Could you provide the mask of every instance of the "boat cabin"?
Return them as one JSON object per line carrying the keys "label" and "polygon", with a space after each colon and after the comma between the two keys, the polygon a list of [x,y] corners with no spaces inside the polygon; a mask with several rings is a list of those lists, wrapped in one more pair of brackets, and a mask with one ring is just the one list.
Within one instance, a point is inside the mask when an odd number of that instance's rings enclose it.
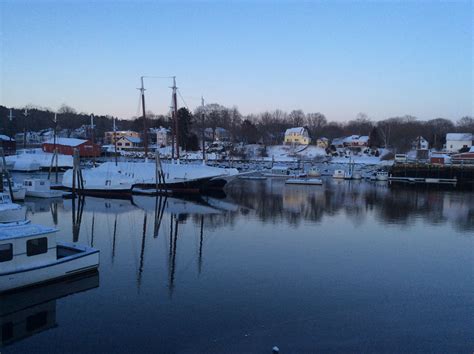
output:
{"label": "boat cabin", "polygon": [[45,192],[49,192],[50,190],[50,182],[49,180],[41,179],[25,179],[22,186],[26,187],[27,191]]}
{"label": "boat cabin", "polygon": [[277,175],[289,175],[289,171],[288,167],[284,166],[275,166],[271,168],[271,173]]}
{"label": "boat cabin", "polygon": [[58,256],[56,249],[56,239],[55,235],[56,229],[39,225],[25,223],[22,225],[16,226],[0,226],[0,263],[1,273],[15,270],[27,267],[40,266],[56,260]]}

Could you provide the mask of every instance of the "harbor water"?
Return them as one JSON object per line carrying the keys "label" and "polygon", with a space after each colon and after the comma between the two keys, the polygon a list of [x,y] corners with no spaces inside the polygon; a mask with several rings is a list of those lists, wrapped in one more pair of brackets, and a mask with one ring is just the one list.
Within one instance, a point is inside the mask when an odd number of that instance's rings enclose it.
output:
{"label": "harbor water", "polygon": [[472,352],[474,320],[474,266],[473,247],[474,225],[474,193],[391,185],[385,182],[334,180],[324,177],[322,186],[285,185],[283,180],[236,181],[227,187],[224,195],[186,199],[141,196],[128,200],[91,198],[42,200],[27,198],[28,217],[33,222],[57,227],[59,240],[97,247],[101,251],[99,273],[28,290],[23,296],[2,298],[10,307],[2,312],[2,353],[108,353],[112,352],[195,353],[269,353],[277,345],[282,353],[327,352]]}

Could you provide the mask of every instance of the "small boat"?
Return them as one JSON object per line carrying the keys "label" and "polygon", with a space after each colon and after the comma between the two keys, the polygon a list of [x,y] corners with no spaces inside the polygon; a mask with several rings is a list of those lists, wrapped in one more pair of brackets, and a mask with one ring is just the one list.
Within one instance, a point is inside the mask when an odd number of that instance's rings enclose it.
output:
{"label": "small boat", "polygon": [[286,178],[290,175],[288,167],[284,166],[276,166],[272,167],[270,172],[268,173],[263,173],[263,176],[267,177],[280,178]]}
{"label": "small boat", "polygon": [[[17,183],[11,183],[12,199],[16,201],[25,199],[26,192],[26,188],[21,184]],[[8,183],[7,179],[3,181],[4,190],[9,191]]]}
{"label": "small boat", "polygon": [[379,171],[377,172],[375,177],[377,181],[388,181],[388,172],[384,171]]}
{"label": "small boat", "polygon": [[92,248],[57,242],[55,234],[57,229],[36,224],[31,224],[28,220],[21,223],[0,225],[0,292],[4,292],[79,274],[97,269],[99,264],[99,250]]}
{"label": "small boat", "polygon": [[13,203],[9,194],[7,193],[0,193],[0,223],[13,223],[23,221],[26,219],[26,208],[18,204]]}
{"label": "small boat", "polygon": [[292,179],[287,179],[285,182],[285,184],[299,185],[322,185],[323,183],[321,179],[313,178],[304,179],[296,178],[290,178]]}
{"label": "small boat", "polygon": [[45,198],[56,198],[64,196],[64,192],[57,190],[51,190],[50,180],[47,180],[34,178],[24,179],[23,185],[26,189],[26,196],[30,197]]}
{"label": "small boat", "polygon": [[332,177],[336,179],[344,179],[346,174],[344,170],[338,169],[336,169],[333,174]]}
{"label": "small boat", "polygon": [[361,173],[357,172],[356,172],[352,175],[352,179],[355,180],[361,180],[362,178],[362,177]]}
{"label": "small boat", "polygon": [[311,167],[308,171],[307,175],[310,177],[321,177],[321,172],[318,168],[314,167]]}

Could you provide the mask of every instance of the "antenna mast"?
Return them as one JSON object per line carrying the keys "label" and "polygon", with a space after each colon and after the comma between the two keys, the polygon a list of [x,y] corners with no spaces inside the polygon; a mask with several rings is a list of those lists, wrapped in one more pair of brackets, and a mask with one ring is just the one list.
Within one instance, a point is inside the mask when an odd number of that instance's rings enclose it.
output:
{"label": "antenna mast", "polygon": [[205,107],[205,102],[203,96],[201,96],[201,100],[202,112],[201,116],[202,132],[202,147],[203,165],[205,162],[205,110],[204,105]]}
{"label": "antenna mast", "polygon": [[12,123],[14,116],[13,117],[13,112],[12,108],[10,108],[9,113],[10,129],[9,136],[10,134],[10,142],[12,139],[13,131],[12,127]]}
{"label": "antenna mast", "polygon": [[176,152],[176,156],[179,161],[180,154],[179,156],[179,124],[177,110],[177,95],[176,78],[174,75],[173,78],[172,96],[173,102],[173,111],[175,127],[175,132]]}

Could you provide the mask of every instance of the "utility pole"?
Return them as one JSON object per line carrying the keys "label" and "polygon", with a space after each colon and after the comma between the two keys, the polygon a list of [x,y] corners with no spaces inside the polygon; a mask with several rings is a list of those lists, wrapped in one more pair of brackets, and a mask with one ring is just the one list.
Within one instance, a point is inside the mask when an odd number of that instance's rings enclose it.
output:
{"label": "utility pole", "polygon": [[116,167],[118,165],[117,156],[117,145],[116,128],[116,119],[117,118],[113,117],[113,136],[114,140],[115,158],[115,163]]}
{"label": "utility pole", "polygon": [[143,134],[145,159],[147,159],[148,155],[148,130],[146,117],[145,104],[145,95],[144,80],[144,76],[141,76],[141,88],[139,88],[139,89],[141,93],[142,113],[144,130]]}
{"label": "utility pole", "polygon": [[26,149],[27,131],[27,118],[29,114],[28,115],[28,110],[26,107],[23,113],[23,114],[25,118],[24,125],[24,135],[23,144],[23,148]]}
{"label": "utility pole", "polygon": [[173,101],[173,111],[175,127],[175,131],[176,139],[175,137],[176,147],[176,156],[178,160],[180,156],[179,151],[179,124],[177,110],[177,95],[176,78],[177,77],[173,76],[173,85],[172,89],[173,91],[172,97]]}
{"label": "utility pole", "polygon": [[204,105],[205,107],[205,102],[203,96],[201,96],[201,100],[202,112],[201,116],[202,132],[202,147],[203,165],[205,162],[205,110]]}
{"label": "utility pole", "polygon": [[10,133],[9,131],[10,138],[10,142],[12,139],[13,131],[12,126],[12,122],[14,117],[13,115],[13,111],[11,107],[9,111],[9,114],[8,118],[9,116],[10,126]]}

